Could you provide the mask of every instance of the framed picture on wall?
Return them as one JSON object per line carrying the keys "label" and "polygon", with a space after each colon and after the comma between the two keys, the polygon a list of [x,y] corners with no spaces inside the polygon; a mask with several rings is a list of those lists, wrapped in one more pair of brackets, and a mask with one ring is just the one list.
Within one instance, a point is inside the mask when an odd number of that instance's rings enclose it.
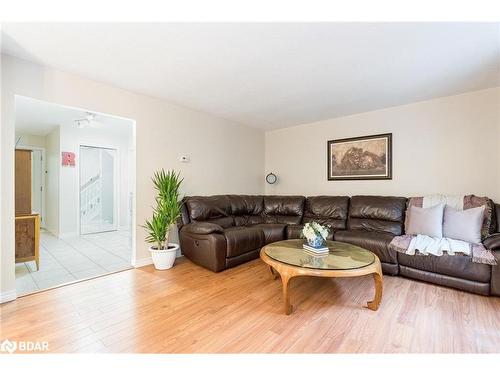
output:
{"label": "framed picture on wall", "polygon": [[328,180],[363,180],[392,179],[392,133],[383,134],[327,141]]}

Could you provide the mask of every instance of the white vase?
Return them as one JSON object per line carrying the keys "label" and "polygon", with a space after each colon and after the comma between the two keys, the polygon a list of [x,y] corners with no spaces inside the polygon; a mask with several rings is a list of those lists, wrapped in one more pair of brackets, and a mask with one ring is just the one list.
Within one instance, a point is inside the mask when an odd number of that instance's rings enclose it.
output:
{"label": "white vase", "polygon": [[169,249],[159,250],[155,249],[151,246],[149,249],[156,270],[164,270],[172,268],[175,261],[177,251],[179,248],[179,244],[169,243],[168,245]]}

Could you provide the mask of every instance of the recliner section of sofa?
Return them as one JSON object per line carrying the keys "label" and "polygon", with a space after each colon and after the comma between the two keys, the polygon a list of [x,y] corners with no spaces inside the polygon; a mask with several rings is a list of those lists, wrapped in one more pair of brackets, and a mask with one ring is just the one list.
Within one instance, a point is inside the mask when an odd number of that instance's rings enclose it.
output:
{"label": "recliner section of sofa", "polygon": [[472,263],[468,257],[456,256],[411,256],[393,251],[389,245],[394,236],[403,234],[407,199],[403,197],[371,196],[318,196],[314,197],[284,196],[220,195],[205,197],[186,197],[182,210],[182,222],[180,226],[180,243],[183,254],[197,264],[216,272],[238,265],[258,257],[260,249],[267,244],[285,239],[298,238],[305,223],[314,221],[332,226],[330,238],[363,247],[375,253],[381,261],[384,274],[404,276],[480,294],[500,295],[500,222],[496,219],[500,213],[500,205],[495,205],[496,211],[494,233],[484,240],[484,245],[493,251],[499,266]]}
{"label": "recliner section of sofa", "polygon": [[[180,243],[183,254],[196,263],[215,272],[221,271],[226,268],[235,266],[258,257],[260,249],[266,244],[286,239],[286,225],[298,225],[302,222],[305,198],[301,196],[262,196],[240,195],[220,195],[207,197],[186,197],[183,218],[184,224],[180,231]],[[219,249],[211,249],[210,253],[217,257],[216,261],[210,260],[206,254],[200,255],[209,244],[225,247],[223,251]],[[200,244],[200,234],[205,231],[212,238],[211,242]],[[224,244],[220,239],[219,235],[224,239]],[[220,258],[224,252],[224,261]]]}
{"label": "recliner section of sofa", "polygon": [[[469,257],[457,255],[452,256],[444,255],[439,257],[433,256],[412,256],[400,253],[397,254],[400,272],[400,275],[407,277],[458,289],[478,294],[487,295],[500,295],[500,241],[496,242],[500,238],[500,234],[491,233],[488,237],[484,239],[483,245],[491,250],[497,261],[498,266],[493,266],[471,262]],[[497,216],[500,212],[500,207],[497,203],[492,218],[496,226],[498,221]],[[500,233],[499,227],[489,229]]]}

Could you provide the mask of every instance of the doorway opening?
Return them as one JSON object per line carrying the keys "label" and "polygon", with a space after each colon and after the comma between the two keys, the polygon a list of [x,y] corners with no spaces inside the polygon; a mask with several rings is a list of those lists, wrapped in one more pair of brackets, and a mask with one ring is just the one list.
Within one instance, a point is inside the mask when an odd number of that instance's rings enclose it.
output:
{"label": "doorway opening", "polygon": [[115,149],[90,146],[80,146],[80,234],[87,234],[113,231],[117,230],[117,218],[116,189],[117,191],[116,178],[117,150]]}
{"label": "doorway opening", "polygon": [[19,296],[77,281],[131,268],[135,235],[132,231],[135,213],[133,205],[135,190],[135,121],[110,115],[46,102],[16,95],[16,291]]}

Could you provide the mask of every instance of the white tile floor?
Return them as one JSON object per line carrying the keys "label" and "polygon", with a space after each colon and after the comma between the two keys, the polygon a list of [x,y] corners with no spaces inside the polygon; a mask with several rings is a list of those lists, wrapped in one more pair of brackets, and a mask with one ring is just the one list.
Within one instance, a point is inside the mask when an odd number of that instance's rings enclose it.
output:
{"label": "white tile floor", "polygon": [[49,288],[69,282],[131,268],[131,257],[132,253],[130,231],[118,231],[78,236],[60,240],[48,232],[42,231],[40,246],[40,270],[36,271],[36,262],[16,263],[16,291],[18,295],[23,295]]}

